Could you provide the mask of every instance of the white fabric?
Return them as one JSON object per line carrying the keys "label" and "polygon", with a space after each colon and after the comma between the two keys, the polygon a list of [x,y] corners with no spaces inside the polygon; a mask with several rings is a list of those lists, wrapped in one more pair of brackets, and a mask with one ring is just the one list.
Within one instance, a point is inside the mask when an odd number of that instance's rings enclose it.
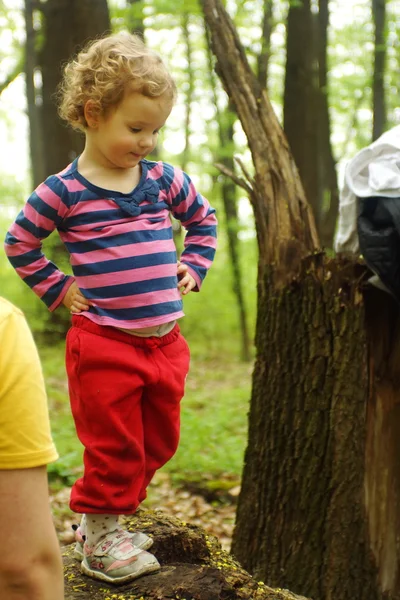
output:
{"label": "white fabric", "polygon": [[400,197],[400,125],[389,130],[370,145],[359,152],[346,166],[344,184],[340,194],[339,205],[339,215],[338,226],[335,238],[334,245],[336,252],[347,253],[359,253],[359,244],[357,231],[358,197],[362,198],[371,196]]}

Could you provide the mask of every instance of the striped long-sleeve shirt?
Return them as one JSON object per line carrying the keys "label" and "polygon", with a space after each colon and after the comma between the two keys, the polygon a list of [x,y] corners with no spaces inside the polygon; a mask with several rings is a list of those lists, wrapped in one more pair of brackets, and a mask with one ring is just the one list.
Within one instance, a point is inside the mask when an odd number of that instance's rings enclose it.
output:
{"label": "striped long-sleeve shirt", "polygon": [[[51,176],[34,191],[10,228],[5,241],[6,254],[19,275],[46,304],[53,311],[60,303],[74,279],[84,295],[91,303],[90,309],[81,313],[96,323],[124,328],[139,328],[162,324],[183,316],[182,300],[177,287],[177,255],[173,239],[170,212],[181,222],[187,231],[180,261],[187,265],[199,288],[215,255],[216,241],[216,222],[215,212],[206,199],[198,193],[188,175],[179,169],[162,162],[141,161],[142,176],[139,183],[132,193],[128,194],[102,189],[89,182],[77,171],[77,159],[59,174]],[[69,253],[74,277],[66,275],[44,256],[41,242],[56,228]]]}

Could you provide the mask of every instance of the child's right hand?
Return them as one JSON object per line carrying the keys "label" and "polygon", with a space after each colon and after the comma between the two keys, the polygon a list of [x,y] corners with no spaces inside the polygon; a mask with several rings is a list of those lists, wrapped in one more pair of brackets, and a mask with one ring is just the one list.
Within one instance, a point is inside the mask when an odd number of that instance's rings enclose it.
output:
{"label": "child's right hand", "polygon": [[62,301],[63,304],[68,308],[70,312],[76,314],[89,309],[90,305],[89,301],[85,298],[75,282],[73,282],[69,288]]}

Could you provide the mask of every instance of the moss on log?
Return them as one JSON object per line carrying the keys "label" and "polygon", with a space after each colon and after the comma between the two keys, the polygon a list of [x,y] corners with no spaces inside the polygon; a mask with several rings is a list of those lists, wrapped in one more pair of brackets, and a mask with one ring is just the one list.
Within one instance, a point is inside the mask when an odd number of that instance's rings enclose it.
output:
{"label": "moss on log", "polygon": [[162,567],[159,572],[142,577],[126,585],[116,586],[93,580],[81,574],[79,562],[73,558],[73,544],[66,547],[64,553],[66,600],[248,600],[307,600],[286,590],[272,589],[262,583],[255,580],[227,552],[223,551],[217,539],[207,534],[203,529],[167,516],[160,512],[144,511],[139,510],[135,516],[127,519],[125,524],[130,530],[139,529],[154,538],[154,544],[151,550],[157,557]]}

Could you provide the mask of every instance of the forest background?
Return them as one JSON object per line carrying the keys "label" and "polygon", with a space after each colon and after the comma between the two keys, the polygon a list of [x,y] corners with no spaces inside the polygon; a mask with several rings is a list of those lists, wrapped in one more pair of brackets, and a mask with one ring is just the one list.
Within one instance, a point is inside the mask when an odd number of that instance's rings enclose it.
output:
{"label": "forest background", "polygon": [[[177,81],[179,94],[177,103],[161,137],[156,157],[187,169],[201,191],[217,209],[220,223],[219,246],[216,260],[200,294],[190,294],[185,300],[185,317],[181,327],[191,346],[192,368],[183,405],[181,446],[173,460],[164,468],[162,476],[177,488],[196,492],[217,503],[234,501],[240,481],[247,438],[247,421],[254,354],[253,345],[257,308],[257,246],[252,209],[243,189],[234,186],[215,164],[219,163],[240,175],[240,167],[231,160],[236,155],[246,170],[253,171],[245,136],[230,108],[229,101],[215,75],[201,11],[195,0],[179,3],[168,0],[109,1],[107,6],[112,30],[131,29],[143,31],[147,43],[163,56]],[[331,252],[337,213],[337,194],[346,161],[386,129],[396,124],[399,118],[398,83],[400,60],[400,8],[396,0],[345,0],[290,2],[278,0],[231,0],[226,3],[255,72],[266,88],[275,110],[287,134],[327,252]],[[32,65],[32,56],[39,57],[46,44],[41,9],[44,5],[61,10],[62,0],[35,3],[6,0],[0,3],[0,134],[2,139],[0,169],[0,233],[2,238],[29,194],[59,140],[41,128],[40,115],[46,100],[40,61]],[[60,455],[59,461],[48,468],[53,492],[67,488],[81,470],[81,450],[69,411],[64,365],[64,334],[69,316],[61,309],[53,317],[16,275],[1,252],[0,257],[0,293],[23,309],[35,334],[45,370],[53,432]],[[318,139],[320,111],[317,93],[327,101],[329,140]],[[63,269],[70,269],[54,234],[45,243],[46,250]],[[312,29],[304,32],[304,20],[293,23],[293,11],[300,3]],[[29,74],[34,87],[34,116],[29,100]],[[296,56],[307,64],[307,75],[294,60]],[[295,46],[300,39],[307,40],[301,53]],[[32,48],[28,25],[32,27],[36,44]],[[182,233],[176,229],[177,246],[182,247]],[[234,519],[230,512],[227,532]],[[333,164],[335,179],[327,166]],[[321,158],[329,150],[326,164]]]}

